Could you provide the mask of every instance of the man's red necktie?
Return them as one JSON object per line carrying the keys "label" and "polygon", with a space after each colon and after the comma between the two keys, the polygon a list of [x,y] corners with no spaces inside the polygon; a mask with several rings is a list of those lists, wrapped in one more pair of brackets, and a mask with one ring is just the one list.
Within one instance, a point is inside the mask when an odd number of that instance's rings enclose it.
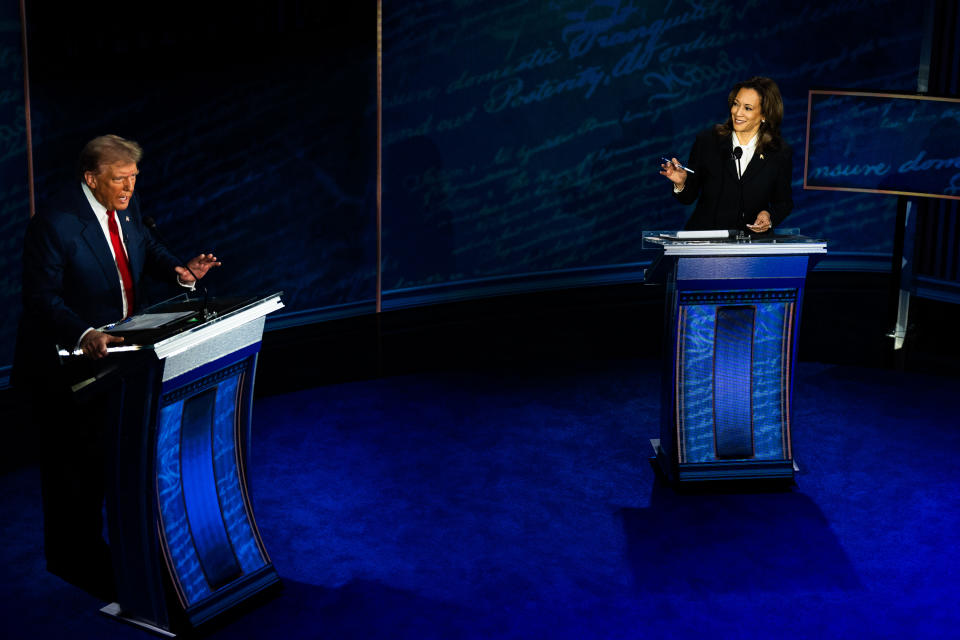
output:
{"label": "man's red necktie", "polygon": [[134,300],[133,281],[128,259],[120,238],[119,229],[116,220],[114,210],[108,210],[108,228],[118,270],[122,281],[126,296],[127,304],[127,315],[131,314],[134,308]]}

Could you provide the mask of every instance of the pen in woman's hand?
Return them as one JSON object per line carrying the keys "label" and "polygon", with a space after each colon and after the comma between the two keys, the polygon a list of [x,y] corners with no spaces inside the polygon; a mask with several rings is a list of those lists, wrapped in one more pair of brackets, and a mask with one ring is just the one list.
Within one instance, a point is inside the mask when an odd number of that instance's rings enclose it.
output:
{"label": "pen in woman's hand", "polygon": [[677,161],[673,161],[663,157],[661,157],[661,164],[669,164],[673,165],[676,169],[682,169],[691,174],[695,174],[695,171],[685,166]]}

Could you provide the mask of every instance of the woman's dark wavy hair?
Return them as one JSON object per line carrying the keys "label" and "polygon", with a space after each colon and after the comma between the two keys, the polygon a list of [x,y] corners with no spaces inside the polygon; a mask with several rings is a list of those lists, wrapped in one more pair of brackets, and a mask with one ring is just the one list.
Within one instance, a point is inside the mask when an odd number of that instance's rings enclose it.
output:
{"label": "woman's dark wavy hair", "polygon": [[[728,109],[732,108],[735,98],[741,89],[751,89],[757,92],[760,97],[760,105],[761,113],[765,121],[761,123],[757,152],[780,149],[784,142],[780,133],[780,127],[783,120],[784,110],[782,97],[776,82],[767,77],[756,76],[748,80],[735,84],[727,97]],[[725,136],[730,135],[733,130],[732,116],[728,116],[726,122],[716,125],[715,129],[718,135]]]}

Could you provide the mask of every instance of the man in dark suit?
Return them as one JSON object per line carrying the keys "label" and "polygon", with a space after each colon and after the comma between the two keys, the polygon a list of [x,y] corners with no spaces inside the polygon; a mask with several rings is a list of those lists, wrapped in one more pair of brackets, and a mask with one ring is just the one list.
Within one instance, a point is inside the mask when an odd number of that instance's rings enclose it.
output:
{"label": "man in dark suit", "polygon": [[107,357],[108,347],[124,340],[100,329],[124,319],[143,306],[142,277],[148,273],[172,284],[190,287],[211,268],[220,264],[212,254],[200,254],[184,266],[144,227],[134,192],[142,151],[137,143],[112,135],[92,139],[80,153],[79,180],[60,201],[30,220],[25,238],[23,260],[23,311],[14,368],[14,384],[30,393],[42,451],[42,483],[44,514],[44,546],[48,570],[106,599],[112,596],[113,575],[109,551],[102,537],[102,510],[104,487],[106,422],[110,398],[81,402],[74,398],[56,350],[79,348],[91,361]]}
{"label": "man in dark suit", "polygon": [[791,186],[792,174],[792,150],[779,134],[783,116],[783,101],[776,83],[769,78],[755,77],[734,86],[728,97],[729,117],[726,122],[701,132],[695,140],[688,163],[689,171],[674,158],[661,166],[661,173],[674,184],[674,197],[683,204],[697,204],[685,227],[692,230],[719,229],[748,230],[755,233],[768,232],[781,223],[793,209]]}

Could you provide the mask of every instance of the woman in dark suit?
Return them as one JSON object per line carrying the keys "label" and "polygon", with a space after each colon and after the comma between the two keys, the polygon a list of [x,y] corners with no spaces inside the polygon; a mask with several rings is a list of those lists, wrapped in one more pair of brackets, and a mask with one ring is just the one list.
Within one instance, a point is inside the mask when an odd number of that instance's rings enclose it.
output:
{"label": "woman in dark suit", "polygon": [[685,170],[676,158],[661,165],[661,172],[674,184],[674,198],[685,204],[698,203],[686,225],[686,229],[735,229],[761,233],[770,231],[787,217],[793,206],[791,193],[792,149],[781,137],[780,128],[783,118],[783,101],[775,81],[765,77],[755,77],[735,85],[728,96],[729,116],[726,122],[702,132],[696,137],[687,166],[691,171]]}

